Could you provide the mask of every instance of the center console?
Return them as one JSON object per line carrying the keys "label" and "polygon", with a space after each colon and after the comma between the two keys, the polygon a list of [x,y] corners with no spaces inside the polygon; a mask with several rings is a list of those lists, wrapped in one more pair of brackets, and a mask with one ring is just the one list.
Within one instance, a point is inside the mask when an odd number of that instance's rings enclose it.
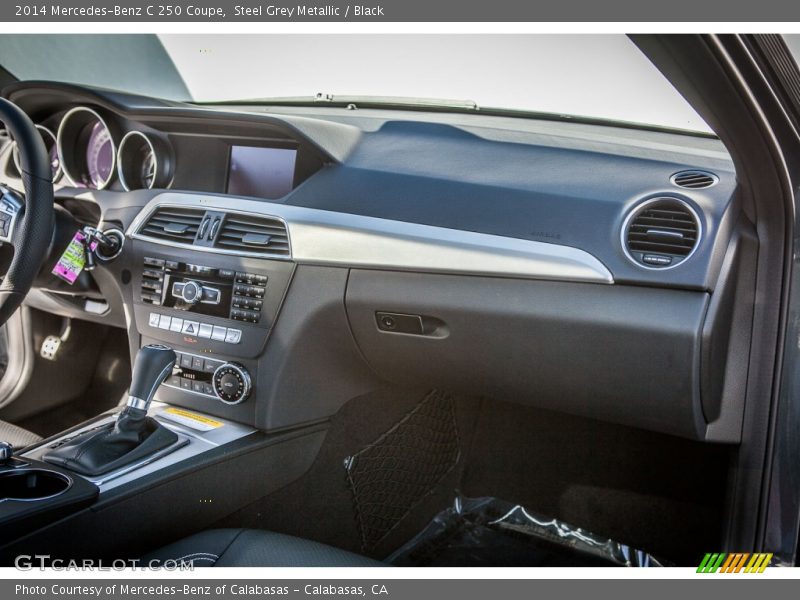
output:
{"label": "center console", "polygon": [[[37,547],[47,549],[47,554],[67,556],[74,551],[86,557],[103,545],[125,547],[139,535],[138,528],[123,525],[133,513],[152,502],[163,505],[162,493],[168,495],[173,506],[196,507],[196,498],[184,492],[161,491],[187,484],[194,489],[204,489],[209,496],[221,500],[225,484],[217,487],[217,477],[208,479],[205,470],[216,464],[240,460],[269,441],[254,428],[154,401],[147,415],[175,438],[168,446],[97,475],[76,473],[71,467],[51,463],[47,456],[79,439],[92,436],[114,425],[120,416],[114,411],[103,414],[88,422],[48,439],[7,460],[0,460],[0,564],[7,565],[21,552],[32,536],[41,536]],[[181,524],[187,528],[202,526],[203,515],[194,515]],[[154,507],[149,512],[156,521],[164,516]],[[160,523],[155,530],[167,531],[166,523]],[[94,535],[94,531],[108,532],[110,537]],[[54,528],[69,534],[53,534]],[[119,530],[115,535],[110,531],[119,524]],[[227,503],[217,501],[222,508]]]}
{"label": "center console", "polygon": [[[45,532],[51,527],[84,528],[80,523],[96,521],[90,513],[101,510],[129,512],[128,502],[162,504],[165,496],[180,504],[185,512],[201,511],[183,527],[198,527],[286,483],[307,469],[324,437],[325,426],[315,424],[303,430],[265,433],[257,427],[258,386],[269,386],[269,380],[258,376],[259,367],[296,268],[290,259],[250,256],[204,248],[127,238],[125,255],[114,263],[115,276],[120,280],[127,307],[131,354],[137,356],[127,406],[109,412],[33,446],[0,467],[0,538],[9,541],[37,530],[48,540],[54,539]],[[227,496],[226,473],[241,473],[243,468],[271,473],[270,477],[237,479],[237,494]],[[194,498],[175,492],[184,486],[209,490],[216,503],[198,506]],[[103,537],[102,543],[110,548],[137,532],[122,528],[116,537]],[[0,554],[13,551],[14,545],[0,542]],[[114,527],[115,520],[108,518],[104,527]],[[155,359],[155,354],[166,354],[169,360]],[[173,521],[165,521],[164,526],[174,527]],[[149,363],[141,358],[150,352]]]}
{"label": "center console", "polygon": [[[228,446],[256,433],[255,428],[153,401],[157,388],[173,374],[178,355],[166,345],[146,345],[137,353],[127,404],[120,410],[110,412],[26,450],[21,456],[14,456],[11,446],[0,441],[0,539],[12,540],[64,517],[77,513],[90,504],[96,504],[98,496],[125,484],[138,484],[149,476],[161,473],[172,466],[195,460],[205,461],[204,455],[222,446]],[[225,363],[218,366],[212,376],[217,395],[229,403],[248,383],[246,374]],[[246,399],[243,392],[239,401]]]}
{"label": "center console", "polygon": [[[100,493],[109,491],[180,462],[196,457],[209,450],[242,439],[255,433],[256,429],[218,418],[210,418],[202,414],[174,407],[155,401],[148,412],[150,417],[175,434],[175,442],[162,450],[116,469],[97,475],[85,475],[79,478],[93,484]],[[114,422],[117,413],[111,412],[99,416],[91,421],[61,435],[55,437],[27,451],[16,460],[25,460],[42,461],[48,452],[60,448],[82,435],[96,431]],[[46,469],[59,469],[47,462]],[[78,480],[74,473],[70,473],[71,480]]]}
{"label": "center console", "polygon": [[223,253],[203,248],[168,248],[161,244],[135,238],[130,245],[133,252],[133,270],[131,288],[136,330],[141,340],[140,344],[161,343],[173,348],[177,356],[175,367],[158,390],[156,398],[173,406],[184,407],[251,426],[255,425],[255,401],[257,395],[258,359],[263,353],[292,277],[294,265],[290,260],[260,259]]}

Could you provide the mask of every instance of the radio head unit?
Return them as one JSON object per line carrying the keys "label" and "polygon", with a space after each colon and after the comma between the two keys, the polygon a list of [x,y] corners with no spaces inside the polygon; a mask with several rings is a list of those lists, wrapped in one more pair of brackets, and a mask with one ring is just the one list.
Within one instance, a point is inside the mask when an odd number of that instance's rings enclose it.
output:
{"label": "radio head unit", "polygon": [[242,272],[189,263],[184,263],[151,257],[144,257],[141,282],[141,297],[143,302],[196,314],[225,318],[259,324],[268,283],[268,275]]}

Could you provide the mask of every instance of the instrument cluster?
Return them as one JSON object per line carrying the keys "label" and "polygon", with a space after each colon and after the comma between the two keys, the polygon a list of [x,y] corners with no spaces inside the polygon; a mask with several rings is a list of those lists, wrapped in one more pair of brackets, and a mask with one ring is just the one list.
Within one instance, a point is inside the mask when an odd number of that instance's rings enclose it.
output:
{"label": "instrument cluster", "polygon": [[[127,191],[168,187],[172,174],[172,153],[168,140],[159,134],[132,129],[128,130],[115,119],[104,116],[98,110],[85,106],[77,106],[67,111],[59,118],[55,116],[45,121],[51,128],[42,123],[37,125],[50,157],[54,183],[95,190],[101,190],[114,186],[117,181],[118,186]],[[16,146],[12,145],[15,169],[20,170]]]}

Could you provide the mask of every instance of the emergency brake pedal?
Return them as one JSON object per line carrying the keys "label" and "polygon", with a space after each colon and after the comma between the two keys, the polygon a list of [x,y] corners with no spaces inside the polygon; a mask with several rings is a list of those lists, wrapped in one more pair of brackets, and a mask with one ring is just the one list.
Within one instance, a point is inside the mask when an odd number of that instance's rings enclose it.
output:
{"label": "emergency brake pedal", "polygon": [[46,360],[55,361],[61,346],[69,337],[71,330],[71,320],[65,317],[62,321],[62,327],[59,335],[50,335],[45,338],[40,349],[40,356]]}

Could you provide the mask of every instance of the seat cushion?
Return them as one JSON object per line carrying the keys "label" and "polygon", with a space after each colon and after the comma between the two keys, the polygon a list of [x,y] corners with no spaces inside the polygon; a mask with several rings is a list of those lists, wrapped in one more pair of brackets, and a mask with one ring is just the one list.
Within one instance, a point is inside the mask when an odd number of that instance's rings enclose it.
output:
{"label": "seat cushion", "polygon": [[10,443],[15,450],[17,450],[40,441],[41,437],[29,431],[4,421],[0,421],[0,441],[4,441]]}
{"label": "seat cushion", "polygon": [[144,557],[145,563],[190,563],[197,567],[326,567],[339,566],[355,567],[386,566],[385,564],[365,557],[319,543],[281,534],[261,530],[245,529],[217,529],[202,532],[180,540]]}

